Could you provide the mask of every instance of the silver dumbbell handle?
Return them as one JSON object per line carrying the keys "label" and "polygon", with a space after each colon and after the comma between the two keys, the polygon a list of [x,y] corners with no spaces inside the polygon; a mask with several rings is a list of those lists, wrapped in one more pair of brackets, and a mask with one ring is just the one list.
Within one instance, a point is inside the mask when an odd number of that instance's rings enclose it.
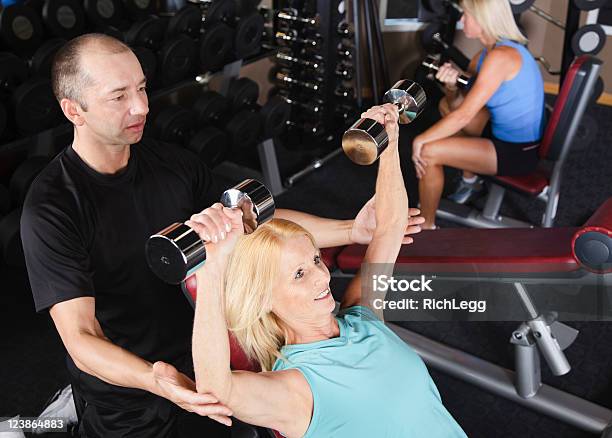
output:
{"label": "silver dumbbell handle", "polygon": [[277,17],[283,20],[303,23],[314,26],[318,26],[319,18],[317,17],[300,17],[297,10],[292,8],[286,8],[277,13]]}
{"label": "silver dumbbell handle", "polygon": [[312,47],[316,47],[320,44],[318,40],[312,39],[307,39],[298,37],[297,31],[293,29],[290,29],[284,32],[280,31],[276,32],[276,39],[283,41],[294,42],[307,45]]}
{"label": "silver dumbbell handle", "polygon": [[321,87],[317,84],[303,81],[293,78],[282,72],[278,72],[276,75],[276,79],[282,82],[286,82],[287,83],[301,86],[309,89],[314,91],[318,91]]}
{"label": "silver dumbbell handle", "polygon": [[277,52],[276,57],[279,60],[289,62],[293,64],[297,64],[315,69],[321,68],[321,62],[317,62],[311,61],[306,60],[295,57],[282,52]]}

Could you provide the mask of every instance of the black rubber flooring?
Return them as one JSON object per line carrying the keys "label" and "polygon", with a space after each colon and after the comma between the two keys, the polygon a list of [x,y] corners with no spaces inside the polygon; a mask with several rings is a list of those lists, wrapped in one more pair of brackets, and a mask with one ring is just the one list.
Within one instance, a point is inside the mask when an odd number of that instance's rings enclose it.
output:
{"label": "black rubber flooring", "polygon": [[[49,397],[68,382],[64,366],[64,350],[48,315],[36,315],[24,269],[0,266],[1,285],[0,290],[0,331],[4,334],[0,339],[0,417],[38,415]],[[470,437],[586,437],[593,436],[549,418],[529,411],[519,406],[437,372],[430,371],[447,407]],[[569,156],[565,170],[557,221],[557,226],[573,226],[582,224],[603,201],[612,195],[612,124],[612,108],[596,106],[587,111],[598,123],[598,135],[588,147],[577,147]],[[376,168],[355,166],[342,155],[338,155],[323,167],[299,181],[289,190],[277,198],[279,207],[294,208],[329,217],[351,218],[373,193]],[[543,365],[543,382],[612,408],[612,323],[569,323],[582,331],[576,342],[566,351],[574,370],[564,377],[552,377]],[[410,323],[410,329],[506,367],[512,368],[512,350],[507,340],[516,323],[471,323]],[[401,132],[404,173],[412,206],[417,203],[416,182],[410,161],[410,140],[413,135],[435,119],[436,115],[431,112]],[[511,194],[502,213],[538,221],[543,211],[540,204]],[[449,170],[447,190],[451,189],[459,173]],[[280,162],[286,178],[296,165]],[[223,436],[217,433],[202,431],[202,436]],[[334,283],[336,291],[341,292],[342,282]],[[290,152],[278,152],[281,160]]]}

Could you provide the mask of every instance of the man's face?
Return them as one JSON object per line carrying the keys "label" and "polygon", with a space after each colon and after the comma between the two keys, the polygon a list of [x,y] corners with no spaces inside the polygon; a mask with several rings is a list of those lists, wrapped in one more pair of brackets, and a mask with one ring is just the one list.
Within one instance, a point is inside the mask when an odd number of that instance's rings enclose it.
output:
{"label": "man's face", "polygon": [[81,67],[92,80],[91,84],[84,89],[82,97],[88,109],[81,113],[85,122],[81,128],[87,130],[88,134],[103,144],[122,145],[137,143],[141,139],[148,109],[148,100],[145,87],[146,81],[140,64],[133,52],[129,51],[112,55],[100,49],[88,51],[82,55]]}

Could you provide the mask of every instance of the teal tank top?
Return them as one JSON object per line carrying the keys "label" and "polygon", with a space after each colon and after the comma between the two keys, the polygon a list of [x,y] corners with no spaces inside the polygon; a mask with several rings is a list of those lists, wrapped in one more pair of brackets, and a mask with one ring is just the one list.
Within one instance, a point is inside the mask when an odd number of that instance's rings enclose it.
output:
{"label": "teal tank top", "polygon": [[420,357],[366,307],[355,306],[342,310],[337,316],[340,332],[339,337],[311,343],[284,346],[281,351],[285,358],[276,361],[272,370],[299,369],[306,379],[313,394],[313,411],[311,421],[304,438],[396,438],[466,438],[465,433],[443,405],[437,389]]}
{"label": "teal tank top", "polygon": [[[511,80],[504,81],[498,89],[489,100],[486,105],[490,113],[492,133],[498,139],[509,142],[518,143],[536,142],[542,139],[544,127],[544,94],[543,79],[537,64],[530,52],[522,45],[510,40],[504,40],[497,43],[496,46],[507,46],[517,49],[521,55],[522,61],[520,72]],[[486,47],[482,52],[477,65],[477,72],[479,72],[487,52]]]}

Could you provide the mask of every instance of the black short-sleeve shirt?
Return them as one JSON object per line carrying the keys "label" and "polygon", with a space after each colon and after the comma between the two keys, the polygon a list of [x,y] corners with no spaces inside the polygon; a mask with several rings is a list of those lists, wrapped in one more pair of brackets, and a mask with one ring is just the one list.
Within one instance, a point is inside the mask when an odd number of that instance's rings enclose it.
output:
{"label": "black short-sleeve shirt", "polygon": [[[21,222],[21,231],[29,278],[37,311],[45,310],[57,303],[78,297],[95,296],[95,314],[106,337],[115,344],[149,361],[163,360],[172,363],[189,353],[193,318],[193,312],[178,286],[165,284],[152,273],[146,262],[144,248],[149,236],[175,222],[181,222],[220,199],[221,192],[208,169],[195,155],[180,147],[147,139],[131,146],[128,166],[117,174],[108,175],[95,172],[69,146],[48,165],[35,180],[25,201]],[[92,385],[92,391],[113,391],[138,396],[138,390],[119,389],[86,375]]]}

